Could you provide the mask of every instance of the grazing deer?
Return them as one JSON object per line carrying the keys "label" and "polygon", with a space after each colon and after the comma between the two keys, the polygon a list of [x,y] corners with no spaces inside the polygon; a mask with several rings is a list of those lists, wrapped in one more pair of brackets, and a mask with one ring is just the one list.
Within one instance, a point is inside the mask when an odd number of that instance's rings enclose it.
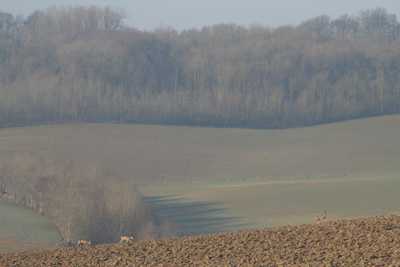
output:
{"label": "grazing deer", "polygon": [[79,245],[85,246],[92,245],[92,244],[90,240],[82,239],[80,240],[78,240],[77,246],[81,246]]}
{"label": "grazing deer", "polygon": [[326,219],[326,211],[324,211],[324,214],[318,215],[316,217],[316,223],[320,222],[321,221]]}
{"label": "grazing deer", "polygon": [[15,196],[13,194],[7,193],[3,193],[5,194],[0,194],[1,197],[10,201],[14,201],[15,200]]}
{"label": "grazing deer", "polygon": [[121,236],[120,244],[121,243],[125,242],[127,243],[132,242],[134,241],[134,237],[132,236],[128,237],[130,236]]}

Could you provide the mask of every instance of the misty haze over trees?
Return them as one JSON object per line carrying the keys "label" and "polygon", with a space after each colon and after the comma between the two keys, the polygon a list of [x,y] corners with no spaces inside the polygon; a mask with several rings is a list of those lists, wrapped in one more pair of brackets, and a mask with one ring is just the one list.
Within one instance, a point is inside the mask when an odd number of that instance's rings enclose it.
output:
{"label": "misty haze over trees", "polygon": [[296,27],[286,26],[273,29],[257,25],[246,27],[224,24],[178,32],[170,28],[161,28],[146,32],[124,27],[125,10],[121,9],[79,6],[75,7],[52,7],[42,11],[36,11],[25,18],[0,11],[0,127],[8,126],[72,122],[156,123],[160,124],[263,128],[296,127],[369,116],[400,113],[400,25],[396,17],[382,8],[361,11],[355,16],[343,15],[336,19],[323,15],[309,20]]}
{"label": "misty haze over trees", "polygon": [[[244,27],[232,24],[224,24],[178,32],[171,28],[159,28],[150,32],[124,27],[125,11],[121,9],[77,6],[73,7],[51,7],[43,11],[36,11],[25,18],[0,11],[0,127],[55,123],[106,122],[261,128],[282,128],[304,126],[369,116],[400,113],[400,25],[396,17],[382,8],[361,11],[355,16],[343,15],[336,19],[323,15],[309,20],[296,27],[286,26],[274,29],[258,25]],[[148,205],[132,183],[118,179],[103,166],[97,164],[85,165],[78,163],[59,164],[25,155],[20,155],[0,165],[0,195],[10,194],[14,201],[53,218],[66,241],[74,243],[81,238],[88,238],[97,243],[116,242],[121,234],[133,234],[140,240],[177,234],[176,225],[169,221],[158,222]]]}

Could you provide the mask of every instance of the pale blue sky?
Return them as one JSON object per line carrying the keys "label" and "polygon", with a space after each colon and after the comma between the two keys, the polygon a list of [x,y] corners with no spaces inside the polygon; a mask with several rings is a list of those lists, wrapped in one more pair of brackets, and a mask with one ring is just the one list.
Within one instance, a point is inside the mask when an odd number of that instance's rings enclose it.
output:
{"label": "pale blue sky", "polygon": [[25,17],[36,9],[43,10],[52,5],[58,6],[89,5],[121,7],[125,8],[128,14],[126,21],[127,25],[142,30],[153,30],[160,26],[166,27],[170,26],[179,31],[191,28],[201,29],[204,25],[209,26],[222,23],[234,23],[239,25],[248,26],[252,24],[258,24],[274,28],[283,25],[297,25],[304,21],[320,15],[327,15],[334,19],[343,14],[356,15],[363,9],[371,9],[379,6],[385,8],[389,13],[394,14],[400,19],[400,0],[283,0],[200,0],[116,0],[110,1],[100,0],[0,0],[0,10],[16,15],[22,13]]}

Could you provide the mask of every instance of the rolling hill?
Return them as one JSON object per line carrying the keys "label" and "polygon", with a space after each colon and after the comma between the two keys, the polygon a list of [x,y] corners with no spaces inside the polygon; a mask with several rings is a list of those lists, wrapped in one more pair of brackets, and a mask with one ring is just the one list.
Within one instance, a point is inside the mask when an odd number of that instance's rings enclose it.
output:
{"label": "rolling hill", "polygon": [[184,182],[301,177],[338,176],[360,174],[366,175],[400,173],[400,115],[391,115],[301,128],[278,130],[262,130],[141,125],[111,124],[82,124],[50,125],[0,129],[0,161],[19,153],[27,153],[41,157],[64,161],[72,160],[79,161],[100,161],[105,163],[123,178],[132,179],[138,184]]}
{"label": "rolling hill", "polygon": [[[278,130],[263,130],[185,127],[149,125],[103,124],[75,124],[35,126],[0,129],[0,161],[9,159],[17,154],[26,153],[40,157],[61,161],[103,162],[124,179],[129,179],[142,186],[170,184],[182,186],[182,184],[199,184],[221,182],[224,190],[217,202],[226,204],[222,209],[229,212],[222,219],[236,219],[239,208],[248,212],[247,216],[255,216],[250,212],[260,212],[260,208],[270,196],[257,197],[259,191],[269,185],[257,186],[257,182],[263,182],[271,180],[300,181],[307,179],[325,180],[329,184],[331,178],[339,177],[343,180],[351,177],[359,179],[387,176],[396,180],[400,171],[400,115],[391,115],[301,128]],[[322,208],[316,204],[330,204],[328,212],[332,215],[331,219],[354,218],[351,214],[333,213],[333,207],[338,204],[336,191],[320,183],[315,195],[310,200],[313,204],[301,215],[307,218]],[[265,222],[258,221],[250,227],[237,225],[249,223],[244,214],[240,215],[244,221],[233,222],[233,228],[219,227],[201,231],[205,233],[269,227],[262,216],[267,216],[271,219],[271,212],[258,217]],[[238,192],[236,182],[255,183],[253,186],[244,185],[248,189],[258,189],[257,193],[247,190],[244,194],[253,198],[242,204],[237,197],[233,199],[237,202],[232,202],[232,196],[239,196],[243,191]],[[371,213],[371,208],[362,207],[362,212],[354,217],[397,214],[397,208],[385,206],[389,211]],[[349,189],[348,195],[352,196],[357,191],[361,197],[365,189],[373,193],[370,188],[381,189],[372,183],[364,185],[362,191],[355,182]],[[201,207],[207,199],[207,194],[202,196],[198,194],[194,198],[196,202],[179,203],[178,207],[188,208],[193,203]],[[287,188],[281,187],[278,191],[268,188],[285,199],[279,203],[299,202],[293,198],[287,198],[288,194]],[[204,212],[205,216],[197,218],[199,223],[208,218],[207,225],[220,219]],[[304,223],[308,221],[285,217],[282,225]],[[290,209],[274,211],[275,216],[293,214],[293,207],[289,205]],[[211,210],[218,211],[222,207],[211,205]],[[349,199],[341,193],[342,204]],[[156,200],[162,199],[162,195],[153,194]],[[226,205],[236,207],[236,212],[226,207]],[[301,191],[306,194],[312,188]],[[167,199],[167,205],[171,204],[171,199]],[[224,183],[233,183],[229,187]],[[273,212],[276,207],[270,206]],[[373,199],[374,203],[382,203]],[[220,190],[214,186],[213,190]]]}

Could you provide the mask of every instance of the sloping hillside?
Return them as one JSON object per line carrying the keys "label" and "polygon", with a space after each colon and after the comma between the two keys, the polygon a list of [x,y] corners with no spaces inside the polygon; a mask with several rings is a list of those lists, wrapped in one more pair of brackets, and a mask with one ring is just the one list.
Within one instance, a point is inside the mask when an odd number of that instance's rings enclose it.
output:
{"label": "sloping hillside", "polygon": [[194,236],[179,238],[155,240],[131,244],[109,244],[83,248],[73,248],[0,255],[0,266],[7,266],[140,266],[257,266],[400,266],[400,215],[350,220],[344,220],[304,225],[282,227],[278,228]]}
{"label": "sloping hillside", "polygon": [[32,210],[12,202],[0,198],[0,253],[22,251],[32,249],[37,249],[53,248],[61,244],[62,236],[57,228],[49,217],[39,215]]}
{"label": "sloping hillside", "polygon": [[400,115],[391,115],[322,125],[310,127],[280,130],[262,130],[186,127],[149,125],[91,124],[50,125],[0,129],[0,161],[9,159],[19,153],[27,153],[39,157],[55,159],[62,162],[73,160],[78,162],[93,161],[104,162],[121,177],[131,180],[138,184],[253,179],[294,177],[337,176],[359,174],[373,175],[386,173],[391,174],[400,172]]}

